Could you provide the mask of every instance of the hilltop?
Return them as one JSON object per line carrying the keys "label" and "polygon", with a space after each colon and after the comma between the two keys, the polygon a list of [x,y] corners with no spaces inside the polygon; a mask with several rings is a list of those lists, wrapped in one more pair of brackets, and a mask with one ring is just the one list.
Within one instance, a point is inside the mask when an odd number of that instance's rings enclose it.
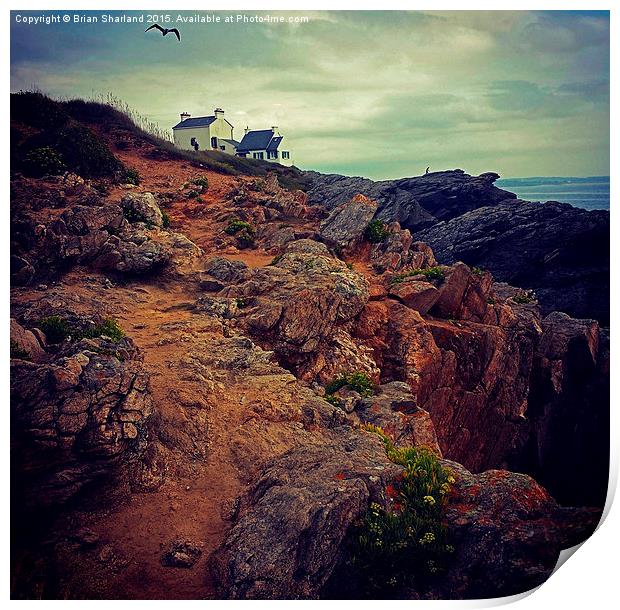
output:
{"label": "hilltop", "polygon": [[106,599],[305,598],[465,598],[510,595],[540,585],[551,573],[560,551],[584,540],[598,524],[607,489],[608,387],[608,340],[598,321],[542,312],[535,293],[497,280],[490,271],[457,260],[445,261],[387,209],[425,220],[425,232],[489,208],[475,188],[501,196],[488,176],[473,178],[458,172],[432,177],[435,191],[455,179],[469,195],[452,219],[436,197],[417,195],[419,202],[388,207],[383,184],[376,193],[351,192],[319,198],[320,175],[217,154],[176,151],[107,106],[77,101],[58,103],[33,93],[12,97],[11,270],[12,597],[20,598]]}

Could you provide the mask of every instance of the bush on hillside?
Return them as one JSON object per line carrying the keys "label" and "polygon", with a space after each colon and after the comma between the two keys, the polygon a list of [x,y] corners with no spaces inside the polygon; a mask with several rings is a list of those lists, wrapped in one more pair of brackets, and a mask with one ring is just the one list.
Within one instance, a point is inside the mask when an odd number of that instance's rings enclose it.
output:
{"label": "bush on hillside", "polygon": [[51,147],[39,147],[31,150],[25,155],[22,166],[25,174],[35,177],[41,177],[47,175],[58,175],[66,171],[66,167],[60,155]]}
{"label": "bush on hillside", "polygon": [[39,92],[20,91],[11,95],[11,101],[10,110],[12,119],[40,129],[57,129],[66,123],[69,119],[68,113],[62,108],[61,104],[55,101]]}

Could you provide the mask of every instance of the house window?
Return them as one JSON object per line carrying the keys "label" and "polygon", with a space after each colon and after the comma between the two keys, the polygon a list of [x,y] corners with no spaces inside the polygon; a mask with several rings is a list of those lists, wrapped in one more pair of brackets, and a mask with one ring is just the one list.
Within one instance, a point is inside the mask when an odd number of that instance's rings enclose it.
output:
{"label": "house window", "polygon": [[217,137],[212,137],[211,140],[211,147],[215,149],[217,149],[218,148]]}
{"label": "house window", "polygon": [[223,145],[219,147],[221,149],[219,150],[225,151],[225,145],[224,147]]}
{"label": "house window", "polygon": [[290,153],[287,151],[282,151],[282,158],[285,159],[289,159],[290,157]]}
{"label": "house window", "polygon": [[195,152],[199,150],[199,144],[195,137],[192,137],[190,141],[190,145],[194,148]]}
{"label": "house window", "polygon": [[245,153],[239,153],[236,155],[242,158],[246,158],[247,156],[247,154]]}
{"label": "house window", "polygon": [[278,158],[278,154],[277,151],[268,151],[267,154],[267,158],[270,159],[276,159]]}
{"label": "house window", "polygon": [[262,152],[257,152],[253,153],[253,158],[256,159],[263,160],[264,158],[264,153]]}

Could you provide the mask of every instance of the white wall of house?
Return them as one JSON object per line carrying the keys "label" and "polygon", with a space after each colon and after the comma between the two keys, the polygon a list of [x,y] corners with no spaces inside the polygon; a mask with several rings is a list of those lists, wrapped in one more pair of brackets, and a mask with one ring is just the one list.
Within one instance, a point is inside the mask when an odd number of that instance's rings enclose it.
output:
{"label": "white wall of house", "polygon": [[222,139],[218,139],[218,150],[225,153],[234,155],[236,153],[236,149],[233,145],[226,141]]}
{"label": "white wall of house", "polygon": [[289,166],[293,165],[292,154],[291,156],[289,152],[289,158],[287,159],[282,158],[282,151],[278,151],[277,158],[268,158],[267,150],[254,150],[246,153],[246,158],[253,159],[257,159],[256,154],[262,154],[262,159],[258,159],[271,162],[278,163],[285,166]]}
{"label": "white wall of house", "polygon": [[224,118],[219,117],[214,120],[209,127],[210,131],[210,136],[213,137],[232,139],[233,137],[233,128]]}
{"label": "white wall of house", "polygon": [[192,138],[195,138],[199,145],[199,150],[212,150],[211,139],[212,137],[231,139],[233,138],[233,128],[223,117],[217,117],[209,126],[188,128],[180,126],[173,130],[173,134],[174,144],[178,147],[187,150],[195,150],[191,143]]}
{"label": "white wall of house", "polygon": [[195,138],[199,145],[200,150],[210,150],[210,141],[211,135],[209,126],[204,127],[184,128],[178,128],[173,130],[174,145],[179,148],[187,150],[195,150],[191,143],[192,138]]}
{"label": "white wall of house", "polygon": [[[278,150],[278,159],[273,160],[271,160],[279,163],[282,165],[287,166],[291,166],[293,165],[293,161],[292,154],[285,147],[284,151],[280,150]],[[282,152],[288,152],[289,157],[290,158],[286,159],[282,157]]]}

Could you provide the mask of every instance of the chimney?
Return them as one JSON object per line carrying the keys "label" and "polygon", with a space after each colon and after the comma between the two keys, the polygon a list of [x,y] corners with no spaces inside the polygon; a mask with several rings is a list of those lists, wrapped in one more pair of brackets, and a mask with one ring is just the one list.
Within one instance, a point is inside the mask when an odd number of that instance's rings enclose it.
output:
{"label": "chimney", "polygon": [[190,118],[191,116],[189,113],[185,112],[184,112],[180,114],[181,122],[182,122]]}
{"label": "chimney", "polygon": [[218,107],[214,109],[214,114],[216,119],[225,117],[224,116],[224,110]]}
{"label": "chimney", "polygon": [[272,126],[271,128],[274,134],[278,133],[278,127],[276,126]]}
{"label": "chimney", "polygon": [[244,129],[244,134],[247,135],[247,134],[250,130],[249,126],[246,126],[245,131]]}

